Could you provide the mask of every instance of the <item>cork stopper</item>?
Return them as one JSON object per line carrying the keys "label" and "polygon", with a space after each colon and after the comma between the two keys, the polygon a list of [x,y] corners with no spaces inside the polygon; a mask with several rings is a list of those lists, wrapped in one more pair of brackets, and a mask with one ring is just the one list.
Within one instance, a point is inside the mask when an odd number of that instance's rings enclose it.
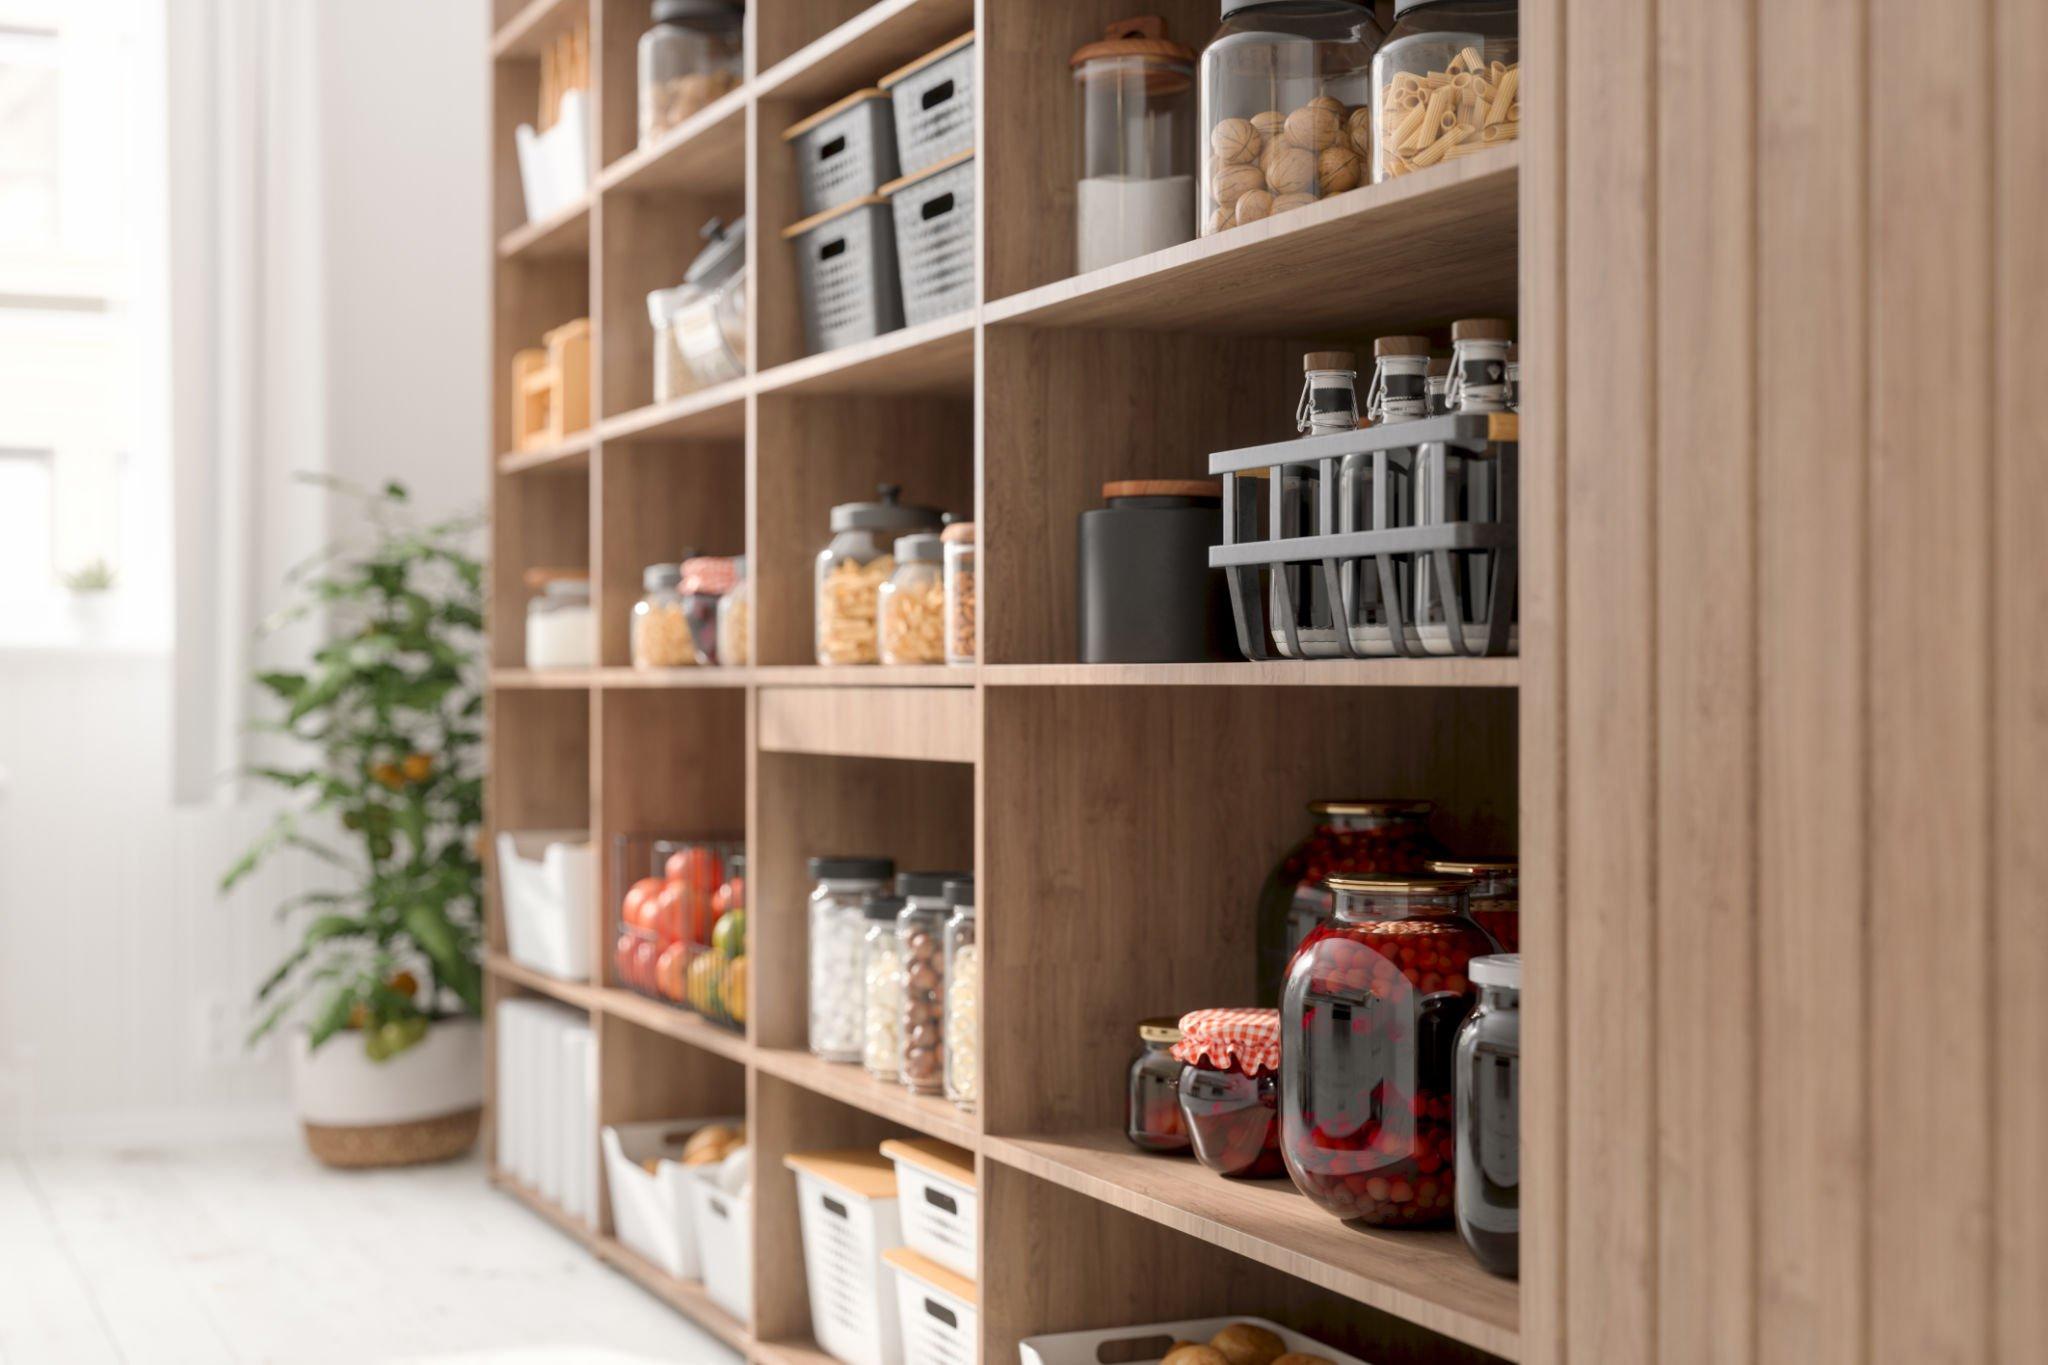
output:
{"label": "cork stopper", "polygon": [[1489,318],[1471,318],[1454,321],[1452,329],[1452,341],[1490,341],[1507,342],[1513,340],[1514,332],[1512,324],[1508,320]]}
{"label": "cork stopper", "polygon": [[1401,356],[1426,356],[1432,347],[1428,337],[1417,335],[1397,335],[1377,338],[1374,343],[1374,355],[1376,359]]}
{"label": "cork stopper", "polygon": [[1348,351],[1318,351],[1305,354],[1303,364],[1305,373],[1317,371],[1356,371],[1355,353]]}

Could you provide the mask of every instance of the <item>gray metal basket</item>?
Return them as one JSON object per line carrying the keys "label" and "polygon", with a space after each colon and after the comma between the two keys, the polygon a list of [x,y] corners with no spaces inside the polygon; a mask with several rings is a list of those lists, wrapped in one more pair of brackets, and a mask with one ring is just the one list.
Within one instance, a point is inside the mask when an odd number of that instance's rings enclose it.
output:
{"label": "gray metal basket", "polygon": [[974,93],[975,53],[974,34],[969,32],[882,79],[881,86],[892,97],[898,159],[903,174],[914,174],[974,146]]}
{"label": "gray metal basket", "polygon": [[896,330],[904,324],[893,220],[887,203],[878,196],[870,196],[784,230],[797,254],[800,300],[807,346],[811,354],[834,349]]}
{"label": "gray metal basket", "polygon": [[892,99],[878,89],[858,91],[793,126],[782,135],[790,143],[796,164],[801,215],[808,217],[874,193],[900,175]]}
{"label": "gray metal basket", "polygon": [[975,159],[971,150],[920,174],[895,182],[885,190],[893,215],[901,278],[903,310],[906,325],[915,325],[970,308],[974,304],[976,287],[975,227],[976,201]]}

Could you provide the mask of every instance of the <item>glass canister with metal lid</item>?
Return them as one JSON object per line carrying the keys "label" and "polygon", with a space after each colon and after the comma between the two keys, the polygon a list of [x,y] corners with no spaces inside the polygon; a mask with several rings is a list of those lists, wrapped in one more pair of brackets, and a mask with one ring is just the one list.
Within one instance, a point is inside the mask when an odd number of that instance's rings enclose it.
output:
{"label": "glass canister with metal lid", "polygon": [[945,660],[943,629],[945,606],[941,535],[927,531],[896,538],[894,545],[895,571],[878,589],[877,609],[880,662],[885,665],[939,664]]}
{"label": "glass canister with metal lid", "polygon": [[815,645],[817,662],[822,665],[873,664],[879,657],[877,621],[879,590],[897,568],[892,551],[896,537],[940,528],[940,514],[936,509],[900,503],[900,485],[880,484],[875,501],[838,504],[830,513],[831,539],[815,560]]}
{"label": "glass canister with metal lid", "polygon": [[653,25],[640,36],[637,49],[639,124],[639,145],[646,146],[741,84],[744,8],[733,0],[652,0]]}
{"label": "glass canister with metal lid", "polygon": [[1369,144],[1360,147],[1369,157],[1374,184],[1515,140],[1521,123],[1517,0],[1395,0],[1395,24],[1372,62],[1372,112]]}

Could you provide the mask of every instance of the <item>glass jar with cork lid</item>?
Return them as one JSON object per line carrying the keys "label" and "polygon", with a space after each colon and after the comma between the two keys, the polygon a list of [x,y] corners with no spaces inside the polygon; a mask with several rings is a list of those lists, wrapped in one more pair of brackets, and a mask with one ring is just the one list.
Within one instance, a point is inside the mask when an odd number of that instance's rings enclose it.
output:
{"label": "glass jar with cork lid", "polygon": [[830,516],[831,539],[815,560],[815,646],[817,662],[822,665],[873,664],[879,659],[877,620],[879,590],[896,570],[893,548],[897,537],[939,529],[940,515],[936,509],[900,503],[900,485],[878,485],[876,501],[843,503],[832,508]]}
{"label": "glass jar with cork lid", "polygon": [[1076,269],[1084,273],[1192,239],[1195,225],[1194,53],[1167,37],[1163,18],[1148,14],[1110,24],[1101,39],[1081,47],[1070,58],[1078,107],[1079,148],[1076,196]]}

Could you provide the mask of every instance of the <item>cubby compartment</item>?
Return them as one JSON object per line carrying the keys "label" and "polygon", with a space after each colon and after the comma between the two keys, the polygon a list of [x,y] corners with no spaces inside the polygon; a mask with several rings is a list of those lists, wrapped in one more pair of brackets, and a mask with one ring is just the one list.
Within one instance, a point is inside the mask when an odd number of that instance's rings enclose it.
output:
{"label": "cubby compartment", "polygon": [[[704,229],[714,220],[728,225],[745,215],[745,199],[738,187],[640,188],[636,182],[607,194],[600,218],[604,257],[601,306],[602,356],[599,391],[601,419],[608,423],[630,414],[629,431],[659,417],[659,412],[642,412],[654,406],[656,338],[649,310],[649,292],[682,285],[687,270],[707,244]],[[700,405],[709,389],[695,387],[666,406],[685,407]]]}
{"label": "cubby compartment", "polygon": [[527,576],[533,570],[587,571],[590,560],[590,481],[587,469],[574,467],[493,476],[491,551],[488,573],[496,612],[490,633],[491,662],[496,668],[525,669],[527,660],[527,606],[536,593]]}
{"label": "cubby compartment", "polygon": [[[588,693],[564,689],[498,689],[491,699],[490,722],[497,737],[492,768],[487,776],[487,798],[497,830],[577,831],[590,829],[592,818],[590,771],[590,706]],[[494,876],[487,920],[487,941],[493,952],[504,953],[508,947],[502,887]]]}
{"label": "cubby compartment", "polygon": [[767,3],[751,7],[757,65],[766,93],[789,98],[825,97],[816,108],[862,83],[873,84],[882,76],[974,26],[977,8],[971,0],[802,0],[798,3]]}
{"label": "cubby compartment", "polygon": [[[653,564],[676,564],[690,555],[729,557],[746,552],[744,443],[726,438],[677,439],[638,437],[605,443],[599,483],[604,531],[594,599],[598,614],[600,662],[609,667],[630,665],[632,610],[644,593],[644,571]],[[694,681],[715,682],[718,672],[730,683],[736,675],[709,668]]]}

